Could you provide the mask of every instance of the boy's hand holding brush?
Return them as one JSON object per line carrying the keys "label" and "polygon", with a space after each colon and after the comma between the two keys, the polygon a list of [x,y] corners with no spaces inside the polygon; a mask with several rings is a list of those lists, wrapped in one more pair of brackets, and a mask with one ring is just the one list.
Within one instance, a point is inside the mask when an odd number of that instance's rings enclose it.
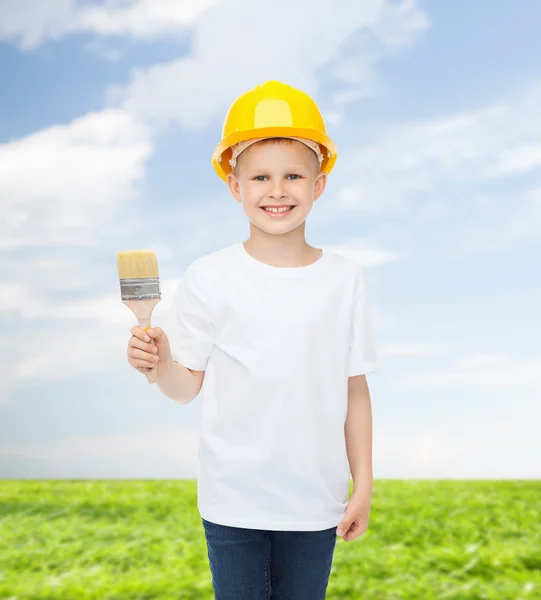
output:
{"label": "boy's hand holding brush", "polygon": [[[150,344],[153,331],[150,324],[152,313],[156,305],[161,299],[161,295],[157,259],[154,251],[150,250],[117,251],[117,265],[120,282],[122,301],[135,315],[139,322],[139,327],[132,327],[128,348],[128,360],[130,364],[145,374],[149,383],[154,383],[171,355],[168,339],[160,329],[161,346]],[[151,335],[146,334],[150,329]]]}
{"label": "boy's hand holding brush", "polygon": [[[138,326],[133,326],[130,330],[132,336],[128,342],[128,361],[130,365],[146,375],[150,383],[154,383],[157,379],[173,361],[169,341],[164,331],[160,328],[156,327],[146,330]],[[149,372],[153,372],[155,367],[155,378],[148,377]]]}
{"label": "boy's hand holding brush", "polygon": [[128,361],[130,365],[145,374],[149,383],[157,383],[161,391],[170,398],[182,403],[190,402],[200,391],[204,374],[202,371],[192,371],[174,360],[172,356],[169,340],[164,331],[158,327],[150,327],[151,315],[155,306],[161,299],[161,294],[156,254],[151,250],[134,250],[132,251],[118,251],[117,256],[117,264],[121,290],[122,301],[137,317],[139,324],[129,329],[132,335],[128,342]]}

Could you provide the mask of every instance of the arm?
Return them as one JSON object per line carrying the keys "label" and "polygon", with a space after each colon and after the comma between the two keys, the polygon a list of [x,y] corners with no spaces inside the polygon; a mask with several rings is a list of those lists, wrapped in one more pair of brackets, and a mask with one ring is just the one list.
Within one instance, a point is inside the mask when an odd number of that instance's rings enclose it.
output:
{"label": "arm", "polygon": [[348,407],[345,425],[345,434],[347,454],[354,486],[354,491],[364,496],[371,497],[373,481],[372,456],[372,416],[370,395],[365,374],[348,378]]}
{"label": "arm", "polygon": [[167,366],[157,379],[156,384],[162,393],[169,398],[181,404],[189,403],[198,395],[201,388],[204,376],[204,371],[193,371],[177,362],[171,357],[167,364]]}

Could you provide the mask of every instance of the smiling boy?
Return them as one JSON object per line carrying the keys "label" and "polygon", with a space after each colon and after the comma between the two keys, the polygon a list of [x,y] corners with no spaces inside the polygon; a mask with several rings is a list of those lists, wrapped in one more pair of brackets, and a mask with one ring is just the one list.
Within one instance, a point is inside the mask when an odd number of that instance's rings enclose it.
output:
{"label": "smiling boy", "polygon": [[[323,191],[337,156],[316,103],[303,92],[277,81],[269,81],[243,94],[229,107],[222,138],[213,155],[213,166],[249,220],[250,238],[192,261],[176,294],[166,333],[158,327],[147,332],[157,345],[158,387],[167,396],[183,404],[201,396],[201,427],[198,476],[198,507],[204,528],[216,600],[265,598],[319,600],[325,598],[337,535],[350,542],[367,530],[372,490],[372,428],[371,405],[365,374],[377,370],[370,305],[362,267],[351,259],[306,243],[306,219]],[[133,327],[128,360],[135,368],[153,364],[156,358],[141,329]],[[349,475],[353,478],[354,490],[348,503]]]}

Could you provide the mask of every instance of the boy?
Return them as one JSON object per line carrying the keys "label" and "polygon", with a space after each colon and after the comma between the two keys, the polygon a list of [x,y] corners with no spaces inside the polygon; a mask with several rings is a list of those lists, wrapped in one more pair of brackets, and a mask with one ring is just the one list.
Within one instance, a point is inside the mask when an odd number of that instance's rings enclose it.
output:
{"label": "boy", "polygon": [[[227,111],[222,140],[213,154],[213,165],[250,220],[250,239],[192,261],[176,294],[167,335],[159,327],[147,332],[133,326],[128,351],[129,363],[139,370],[158,362],[157,386],[166,396],[185,404],[201,394],[201,425],[198,479],[198,507],[204,528],[216,600],[252,600],[271,597],[275,600],[324,600],[338,533],[347,542],[363,534],[367,527],[372,492],[371,405],[365,374],[377,370],[369,300],[361,266],[342,256],[310,246],[305,240],[305,220],[323,190],[338,153],[328,137],[319,109],[309,95],[277,81],[269,81],[240,96]],[[348,504],[349,475],[353,478],[354,490]]]}

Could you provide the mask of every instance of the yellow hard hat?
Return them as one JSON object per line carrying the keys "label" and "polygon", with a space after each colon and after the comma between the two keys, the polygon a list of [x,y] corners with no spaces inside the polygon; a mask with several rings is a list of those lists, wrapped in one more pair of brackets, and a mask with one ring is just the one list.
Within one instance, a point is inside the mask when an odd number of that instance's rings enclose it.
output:
{"label": "yellow hard hat", "polygon": [[231,146],[240,142],[254,138],[289,137],[299,137],[314,140],[322,145],[323,160],[321,164],[321,170],[329,174],[337,160],[337,150],[332,140],[328,137],[323,119],[318,107],[312,98],[302,91],[276,80],[269,80],[244,93],[233,102],[226,115],[222,133],[222,139],[212,155],[212,163],[217,173],[224,181],[231,168],[229,161],[232,155]]}

